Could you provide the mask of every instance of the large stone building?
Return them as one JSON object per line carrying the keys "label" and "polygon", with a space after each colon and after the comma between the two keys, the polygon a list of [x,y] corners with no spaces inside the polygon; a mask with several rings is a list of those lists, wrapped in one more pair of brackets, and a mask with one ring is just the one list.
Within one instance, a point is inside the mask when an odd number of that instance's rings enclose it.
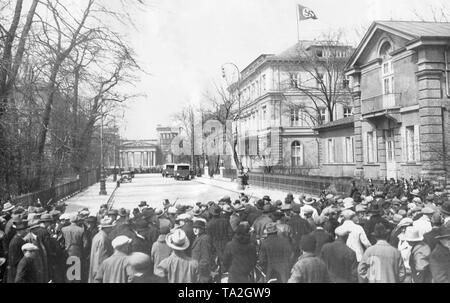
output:
{"label": "large stone building", "polygon": [[[332,174],[329,165],[334,166],[334,175],[381,179],[385,178],[419,177],[445,182],[448,171],[448,153],[450,138],[450,93],[449,84],[450,23],[387,21],[373,23],[347,64],[347,74],[351,79],[351,84],[354,100],[354,118],[326,124],[318,129],[321,139],[322,152],[321,165],[321,174]],[[352,146],[354,153],[346,155],[345,148]],[[350,160],[343,164],[343,157],[338,158],[333,155],[343,155]]]}
{"label": "large stone building", "polygon": [[[339,44],[331,44],[327,41],[301,41],[278,55],[268,54],[261,55],[248,65],[241,73],[241,78],[239,88],[234,90],[239,92],[241,96],[241,113],[238,126],[238,150],[243,166],[256,171],[268,166],[294,167],[300,170],[317,170],[319,166],[317,132],[313,129],[314,125],[325,123],[330,120],[329,116],[331,111],[334,119],[346,117],[352,114],[352,109],[349,102],[350,96],[345,87],[336,87],[334,93],[339,94],[346,90],[348,99],[338,101],[332,111],[327,110],[325,104],[318,100],[324,97],[322,88],[337,80],[330,77],[325,69],[326,62],[331,60],[340,61],[343,67],[353,48]],[[270,157],[278,153],[277,161]]]}
{"label": "large stone building", "polygon": [[124,140],[121,145],[119,150],[120,158],[120,167],[127,170],[140,169],[148,169],[156,166],[157,164],[156,159],[159,145],[157,140]]}

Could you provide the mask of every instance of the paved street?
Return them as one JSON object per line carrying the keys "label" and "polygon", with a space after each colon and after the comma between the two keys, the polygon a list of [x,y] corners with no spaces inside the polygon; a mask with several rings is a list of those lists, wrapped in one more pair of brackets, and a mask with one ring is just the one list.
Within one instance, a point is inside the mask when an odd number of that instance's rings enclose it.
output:
{"label": "paved street", "polygon": [[[145,200],[151,207],[161,207],[163,199],[168,198],[172,203],[178,198],[178,203],[192,205],[199,201],[217,200],[223,196],[228,195],[232,198],[237,198],[237,193],[230,190],[222,188],[213,184],[204,184],[196,180],[188,181],[177,181],[171,178],[162,178],[160,174],[137,174],[131,183],[122,183],[120,187],[116,190],[113,207],[118,208],[124,207],[131,210],[136,207],[139,202]],[[73,197],[66,202],[68,205],[68,212],[72,212],[84,207],[89,207],[91,211],[97,211],[100,205],[107,201],[114,188],[114,183],[108,179],[107,186],[108,196],[98,196],[99,185],[95,184],[85,192]]]}

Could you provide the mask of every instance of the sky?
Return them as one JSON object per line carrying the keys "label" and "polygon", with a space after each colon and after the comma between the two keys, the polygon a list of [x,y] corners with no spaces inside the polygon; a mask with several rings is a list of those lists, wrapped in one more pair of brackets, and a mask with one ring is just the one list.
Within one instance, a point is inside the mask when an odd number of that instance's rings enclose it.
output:
{"label": "sky", "polygon": [[[297,42],[296,4],[301,4],[313,10],[319,19],[300,21],[300,39],[317,39],[324,33],[339,29],[346,33],[346,41],[355,46],[373,20],[418,20],[415,12],[429,19],[433,14],[433,9],[438,10],[443,7],[449,12],[448,0],[245,0],[148,0],[149,6],[135,15],[136,30],[130,30],[125,34],[135,50],[138,61],[147,72],[136,85],[135,90],[147,96],[128,103],[121,126],[121,136],[125,139],[150,139],[157,138],[156,128],[157,124],[172,125],[176,123],[173,116],[184,105],[189,103],[197,104],[203,93],[212,87],[212,83],[221,81],[221,66],[227,62],[234,62],[241,70],[262,53],[280,53]],[[226,71],[231,74],[233,70],[227,67]]]}

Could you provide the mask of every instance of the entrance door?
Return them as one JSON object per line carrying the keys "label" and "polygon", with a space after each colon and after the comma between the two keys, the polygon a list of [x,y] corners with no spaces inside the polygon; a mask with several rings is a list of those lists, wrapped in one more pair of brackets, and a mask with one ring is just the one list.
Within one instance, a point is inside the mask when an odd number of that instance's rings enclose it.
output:
{"label": "entrance door", "polygon": [[388,179],[392,178],[396,179],[397,177],[397,167],[395,159],[395,148],[394,133],[393,129],[385,130],[386,155],[386,163],[387,177]]}

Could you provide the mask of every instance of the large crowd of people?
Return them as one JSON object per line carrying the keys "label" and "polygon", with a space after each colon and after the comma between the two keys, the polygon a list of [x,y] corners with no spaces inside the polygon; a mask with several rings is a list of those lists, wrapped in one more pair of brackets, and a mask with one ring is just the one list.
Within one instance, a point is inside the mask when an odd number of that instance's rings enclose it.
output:
{"label": "large crowd of people", "polygon": [[9,201],[3,204],[0,222],[0,236],[2,244],[0,251],[1,278],[4,283],[205,283],[219,282],[240,283],[250,282],[311,283],[429,283],[450,282],[450,201],[445,188],[420,180],[391,180],[378,187],[369,179],[364,186],[357,186],[354,181],[347,196],[324,191],[317,199],[308,195],[288,193],[284,201],[274,201],[268,196],[252,201],[243,193],[234,201],[228,196],[216,201],[197,202],[194,207],[163,201],[160,207],[151,207],[143,200],[132,210],[114,209],[102,204],[99,210],[81,209],[76,213],[65,213],[66,204],[62,202],[44,207],[40,205],[25,207],[18,206]]}

